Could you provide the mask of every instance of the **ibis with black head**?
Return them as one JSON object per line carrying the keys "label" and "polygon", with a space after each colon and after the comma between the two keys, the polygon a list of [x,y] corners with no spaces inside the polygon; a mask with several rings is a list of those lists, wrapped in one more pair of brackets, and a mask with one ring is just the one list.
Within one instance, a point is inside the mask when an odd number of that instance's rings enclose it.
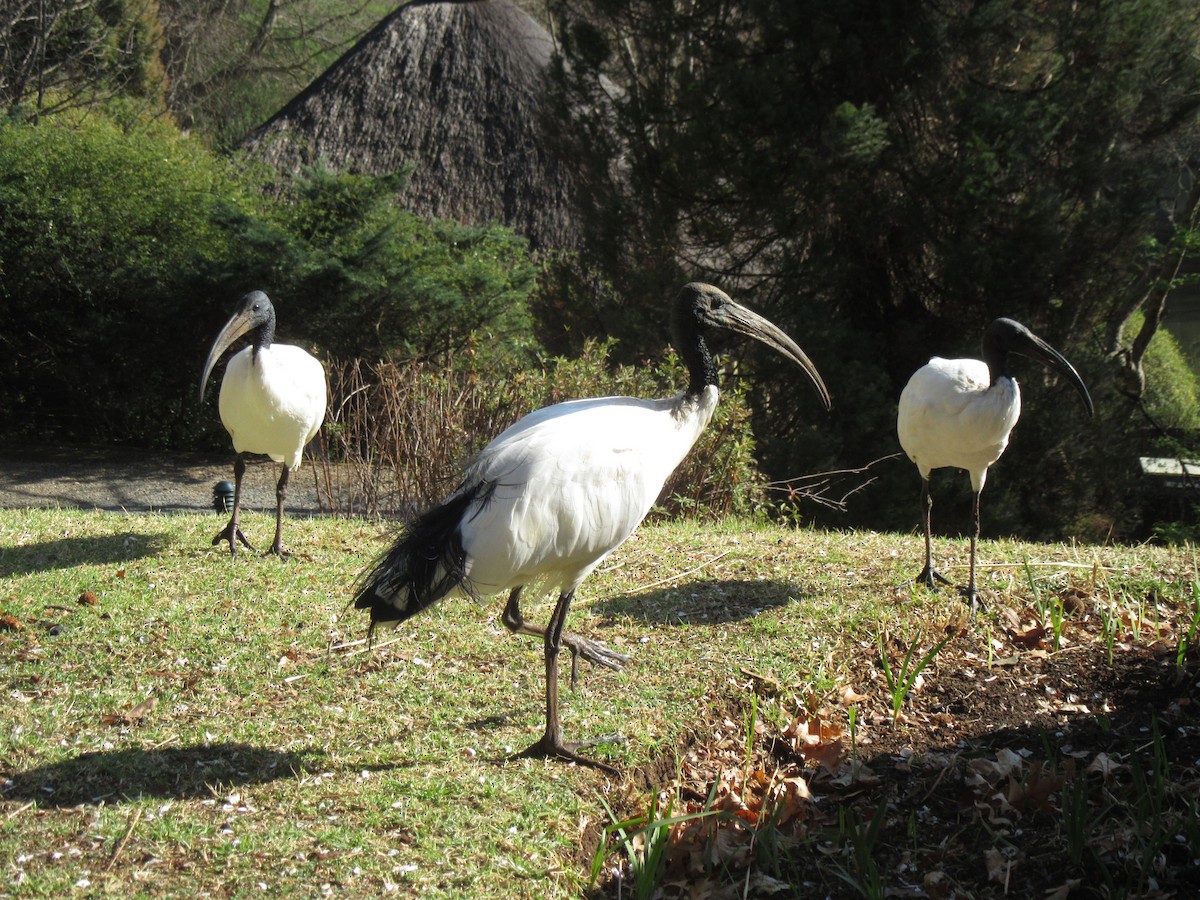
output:
{"label": "ibis with black head", "polygon": [[1079,393],[1090,417],[1093,413],[1093,402],[1081,377],[1063,355],[1023,325],[1009,318],[998,318],[987,327],[983,338],[983,359],[944,359],[936,356],[914,373],[901,393],[898,407],[897,428],[900,445],[919,471],[922,482],[921,510],[925,544],[925,565],[916,580],[930,587],[950,583],[932,565],[930,476],[933,469],[949,467],[967,470],[973,487],[973,523],[968,584],[962,591],[974,612],[981,604],[976,585],[976,552],[980,529],[980,496],[990,468],[1000,457],[1021,414],[1021,392],[1009,366],[1012,354],[1032,358],[1061,373]]}
{"label": "ibis with black head", "polygon": [[[353,605],[370,611],[370,636],[378,625],[400,623],[448,595],[483,597],[509,592],[501,619],[509,630],[542,638],[545,670],[545,733],[520,756],[557,757],[613,772],[612,767],[579,754],[582,742],[565,742],[558,713],[558,657],[564,645],[572,655],[572,682],[578,658],[616,670],[629,659],[599,642],[565,631],[564,624],[577,588],[596,567],[636,529],[711,418],[718,401],[717,368],[705,337],[723,328],[761,341],[801,367],[828,409],[830,396],[815,366],[796,343],[779,328],[709,284],[691,283],[682,288],[671,311],[672,340],[688,370],[689,384],[675,396],[658,400],[612,397],[561,402],[530,413],[497,436],[467,466],[458,489],[409,524],[358,584]],[[544,629],[525,622],[519,603],[523,589],[558,593],[557,603]]]}
{"label": "ibis with black head", "polygon": [[267,553],[286,558],[289,554],[282,544],[283,517],[289,474],[300,466],[305,446],[316,436],[326,412],[326,380],[322,363],[300,347],[274,342],[276,322],[275,309],[264,291],[246,293],[212,345],[205,364],[200,387],[201,402],[212,371],[226,350],[240,338],[249,335],[250,344],[229,358],[222,378],[218,404],[221,421],[230,435],[236,454],[234,491],[229,524],[212,539],[213,546],[227,540],[231,554],[236,555],[238,543],[253,551],[239,524],[243,477],[248,456],[265,455],[283,466],[276,487],[276,527],[274,540]]}

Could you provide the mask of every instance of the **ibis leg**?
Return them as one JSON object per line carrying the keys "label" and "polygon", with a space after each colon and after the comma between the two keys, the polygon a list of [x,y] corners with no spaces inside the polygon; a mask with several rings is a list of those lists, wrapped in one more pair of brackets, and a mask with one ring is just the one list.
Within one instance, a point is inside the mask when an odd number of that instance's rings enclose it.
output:
{"label": "ibis leg", "polygon": [[564,742],[559,718],[558,699],[558,657],[561,650],[563,634],[563,625],[573,597],[573,591],[567,591],[560,595],[554,611],[544,633],[545,674],[546,680],[546,725],[543,737],[517,756],[530,757],[557,757],[602,770],[615,775],[617,770],[606,764],[582,756],[576,751],[582,744]]}
{"label": "ibis leg", "polygon": [[[615,670],[620,670],[623,664],[629,660],[629,656],[612,650],[602,643],[564,631],[561,636],[562,643],[571,651],[571,686],[575,686],[577,682],[577,662],[580,655],[589,662]],[[518,587],[512,590],[501,618],[503,623],[510,631],[545,638],[545,630],[525,622],[519,607],[519,600],[522,588]]]}
{"label": "ibis leg", "polygon": [[213,538],[212,545],[216,545],[226,539],[229,543],[231,555],[236,555],[237,546],[239,542],[249,550],[253,551],[254,549],[242,532],[239,524],[241,488],[246,465],[244,454],[238,454],[235,460],[235,486],[232,513],[230,520],[226,527]]}
{"label": "ibis leg", "polygon": [[975,492],[973,503],[973,531],[970,546],[970,557],[969,578],[967,587],[962,590],[963,595],[970,605],[972,613],[981,608],[985,608],[976,589],[976,559],[977,547],[980,531],[980,492]]}
{"label": "ibis leg", "polygon": [[276,488],[277,506],[277,517],[275,534],[272,546],[266,553],[276,555],[284,559],[290,558],[290,553],[282,547],[282,532],[283,514],[290,468],[284,463]]}
{"label": "ibis leg", "polygon": [[923,584],[932,589],[937,583],[950,584],[949,580],[933,569],[932,561],[931,520],[932,499],[929,489],[929,481],[928,477],[923,477],[921,502],[922,512],[922,521],[925,545],[925,560],[924,567],[915,580],[919,583]]}

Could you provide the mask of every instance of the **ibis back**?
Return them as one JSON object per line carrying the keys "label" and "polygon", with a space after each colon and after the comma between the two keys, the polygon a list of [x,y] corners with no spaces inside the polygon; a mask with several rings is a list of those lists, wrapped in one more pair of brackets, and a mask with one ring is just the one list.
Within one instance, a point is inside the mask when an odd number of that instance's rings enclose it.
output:
{"label": "ibis back", "polygon": [[969,471],[975,492],[982,490],[988,467],[1000,457],[1007,445],[1009,436],[1019,417],[1021,405],[1019,388],[1014,378],[1004,376],[991,385],[988,366],[983,361],[972,359],[944,359],[935,357],[913,375],[901,394],[897,422],[898,436],[903,449],[925,478],[936,468],[951,467]]}

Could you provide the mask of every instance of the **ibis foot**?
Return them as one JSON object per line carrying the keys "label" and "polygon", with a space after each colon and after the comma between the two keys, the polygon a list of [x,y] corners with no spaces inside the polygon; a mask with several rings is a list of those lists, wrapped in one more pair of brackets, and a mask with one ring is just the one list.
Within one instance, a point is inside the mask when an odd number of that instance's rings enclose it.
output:
{"label": "ibis foot", "polygon": [[577,680],[577,663],[579,656],[594,664],[616,671],[621,671],[624,663],[629,661],[630,656],[612,650],[602,643],[576,634],[564,633],[562,637],[562,643],[567,647],[571,654],[571,686],[575,687]]}
{"label": "ibis foot", "polygon": [[268,550],[264,551],[263,556],[267,556],[274,555],[278,557],[282,560],[286,560],[290,559],[292,555],[290,551],[285,548],[280,544],[273,544]]}
{"label": "ibis foot", "polygon": [[959,591],[963,598],[970,606],[971,615],[973,616],[980,611],[987,613],[988,609],[977,590],[971,586],[959,587]]}
{"label": "ibis foot", "polygon": [[510,756],[509,759],[532,758],[556,758],[575,763],[579,765],[598,769],[614,776],[619,776],[619,770],[605,763],[580,755],[576,750],[604,743],[621,743],[625,739],[618,735],[613,735],[575,742],[566,742],[559,739],[553,739],[545,733],[539,740],[525,750]]}
{"label": "ibis foot", "polygon": [[922,584],[931,589],[936,589],[937,584],[948,585],[952,585],[951,581],[932,568],[931,564],[927,564],[915,579],[915,583]]}
{"label": "ibis foot", "polygon": [[255,552],[253,547],[245,536],[235,520],[231,520],[227,526],[214,537],[211,543],[215,546],[223,541],[229,541],[230,555],[236,555],[237,544],[239,543],[252,552]]}

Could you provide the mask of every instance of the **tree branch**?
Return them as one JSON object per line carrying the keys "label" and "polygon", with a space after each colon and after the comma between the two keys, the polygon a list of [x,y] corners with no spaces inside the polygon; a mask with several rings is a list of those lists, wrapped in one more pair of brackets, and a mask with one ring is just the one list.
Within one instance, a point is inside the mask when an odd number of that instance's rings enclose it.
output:
{"label": "tree branch", "polygon": [[[1139,399],[1145,391],[1144,355],[1165,314],[1167,297],[1187,253],[1175,240],[1167,242],[1157,267],[1146,288],[1118,321],[1110,340],[1109,351],[1117,366],[1114,376],[1120,392]],[[1196,229],[1200,196],[1200,178],[1193,177],[1193,184],[1183,210],[1182,219],[1186,220],[1186,231]],[[1124,342],[1124,333],[1134,314],[1144,307],[1145,313],[1141,328],[1131,344],[1126,346]]]}

